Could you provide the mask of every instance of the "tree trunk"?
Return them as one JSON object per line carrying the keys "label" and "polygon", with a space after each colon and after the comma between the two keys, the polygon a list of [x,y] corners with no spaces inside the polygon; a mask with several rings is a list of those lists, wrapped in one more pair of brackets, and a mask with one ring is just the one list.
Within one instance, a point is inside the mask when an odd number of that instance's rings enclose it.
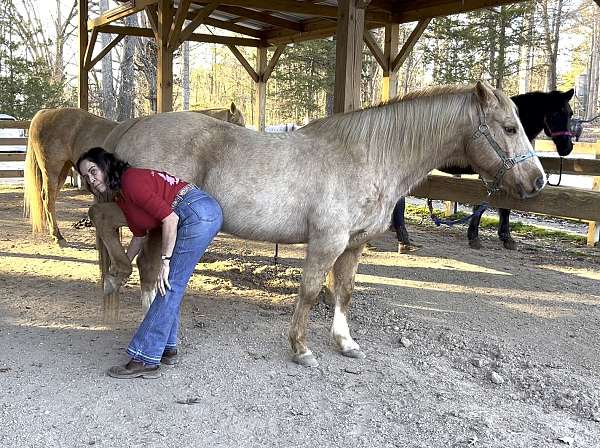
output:
{"label": "tree trunk", "polygon": [[182,71],[182,79],[183,101],[183,110],[189,110],[190,104],[190,71],[189,60],[190,54],[189,41],[185,41],[182,46],[182,54],[183,58]]}
{"label": "tree trunk", "polygon": [[[112,51],[112,50],[106,54],[102,60],[101,78],[102,80],[102,93],[101,104],[103,116],[108,119],[113,120],[115,119],[115,93],[113,85]],[[107,33],[100,33],[102,48],[106,47],[112,41],[112,36]],[[109,8],[108,0],[100,0],[100,9],[102,13],[106,12]]]}
{"label": "tree trunk", "polygon": [[[120,89],[117,101],[117,121],[122,121],[133,118],[133,106],[135,94],[134,87],[134,62],[136,42],[137,37],[131,36],[126,36],[123,41],[124,45],[123,53],[120,66]],[[131,27],[138,27],[138,19],[136,13],[125,18],[125,25]]]}

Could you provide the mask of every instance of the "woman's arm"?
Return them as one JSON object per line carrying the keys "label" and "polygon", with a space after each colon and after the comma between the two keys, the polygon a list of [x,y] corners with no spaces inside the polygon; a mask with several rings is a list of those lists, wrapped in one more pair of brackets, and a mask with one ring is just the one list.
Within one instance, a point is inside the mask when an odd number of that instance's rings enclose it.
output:
{"label": "woman's arm", "polygon": [[[166,257],[170,258],[172,255],[176,240],[177,234],[177,229],[179,218],[177,214],[173,212],[162,220],[162,250],[161,254]],[[161,264],[159,274],[157,280],[157,286],[160,293],[163,297],[166,293],[166,290],[170,289],[170,285],[168,279],[170,267],[168,258],[164,260],[161,260]]]}
{"label": "woman's arm", "polygon": [[145,236],[139,237],[133,236],[129,245],[127,249],[127,255],[130,261],[134,259],[136,255],[138,255],[146,238]]}

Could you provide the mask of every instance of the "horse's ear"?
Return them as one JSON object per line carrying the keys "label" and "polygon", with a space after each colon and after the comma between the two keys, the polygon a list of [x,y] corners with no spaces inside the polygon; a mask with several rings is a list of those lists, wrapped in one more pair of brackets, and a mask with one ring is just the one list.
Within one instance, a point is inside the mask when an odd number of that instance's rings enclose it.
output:
{"label": "horse's ear", "polygon": [[236,109],[236,107],[233,101],[230,106],[230,111],[232,114],[235,113]]}
{"label": "horse's ear", "polygon": [[499,101],[494,94],[493,88],[485,81],[478,81],[475,86],[475,93],[478,100],[484,109],[490,108]]}
{"label": "horse's ear", "polygon": [[574,89],[571,89],[563,93],[563,95],[566,101],[570,101],[572,98],[574,94]]}

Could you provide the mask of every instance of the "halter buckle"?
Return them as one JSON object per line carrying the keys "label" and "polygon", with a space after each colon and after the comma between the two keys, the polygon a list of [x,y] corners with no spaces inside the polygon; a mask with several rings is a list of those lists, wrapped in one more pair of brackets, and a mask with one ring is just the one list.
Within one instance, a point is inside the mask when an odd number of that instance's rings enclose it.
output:
{"label": "halter buckle", "polygon": [[517,163],[514,158],[507,158],[503,160],[503,167],[507,170],[509,170],[513,168]]}

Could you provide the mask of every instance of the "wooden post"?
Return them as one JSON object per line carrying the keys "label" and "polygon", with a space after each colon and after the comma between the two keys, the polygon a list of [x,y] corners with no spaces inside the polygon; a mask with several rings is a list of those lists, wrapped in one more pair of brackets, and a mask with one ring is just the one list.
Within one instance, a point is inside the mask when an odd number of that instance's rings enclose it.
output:
{"label": "wooden post", "polygon": [[348,112],[360,108],[360,74],[362,59],[362,53],[364,20],[365,10],[359,7],[360,0],[338,0],[338,19],[336,33],[336,65],[334,99],[334,113]]}
{"label": "wooden post", "polygon": [[265,74],[267,66],[267,47],[257,47],[256,64],[256,71],[258,78],[255,83],[256,85],[256,99],[254,113],[254,124],[256,127],[257,131],[262,132],[265,130],[266,95],[266,83]]}
{"label": "wooden post", "polygon": [[157,41],[158,49],[158,65],[157,88],[157,112],[163,112],[172,111],[173,105],[173,51],[169,46],[169,38],[173,17],[173,4],[172,0],[160,0],[158,4],[158,37]]}
{"label": "wooden post", "polygon": [[88,98],[88,71],[85,65],[86,52],[88,44],[88,0],[79,0],[78,5],[79,9],[78,22],[79,50],[79,65],[78,88],[78,107],[87,111],[89,107]]}
{"label": "wooden post", "polygon": [[398,53],[399,29],[399,24],[389,24],[385,26],[384,57],[386,67],[382,67],[383,71],[381,101],[387,101],[397,96],[398,77],[396,71],[392,70],[392,64]]}
{"label": "wooden post", "polygon": [[[587,245],[589,246],[593,246],[599,241],[600,231],[600,222],[596,221],[590,221],[588,226]],[[593,180],[592,191],[600,191],[600,177],[594,176]],[[600,141],[596,141],[594,145],[595,149],[595,158],[596,160],[600,159]]]}

